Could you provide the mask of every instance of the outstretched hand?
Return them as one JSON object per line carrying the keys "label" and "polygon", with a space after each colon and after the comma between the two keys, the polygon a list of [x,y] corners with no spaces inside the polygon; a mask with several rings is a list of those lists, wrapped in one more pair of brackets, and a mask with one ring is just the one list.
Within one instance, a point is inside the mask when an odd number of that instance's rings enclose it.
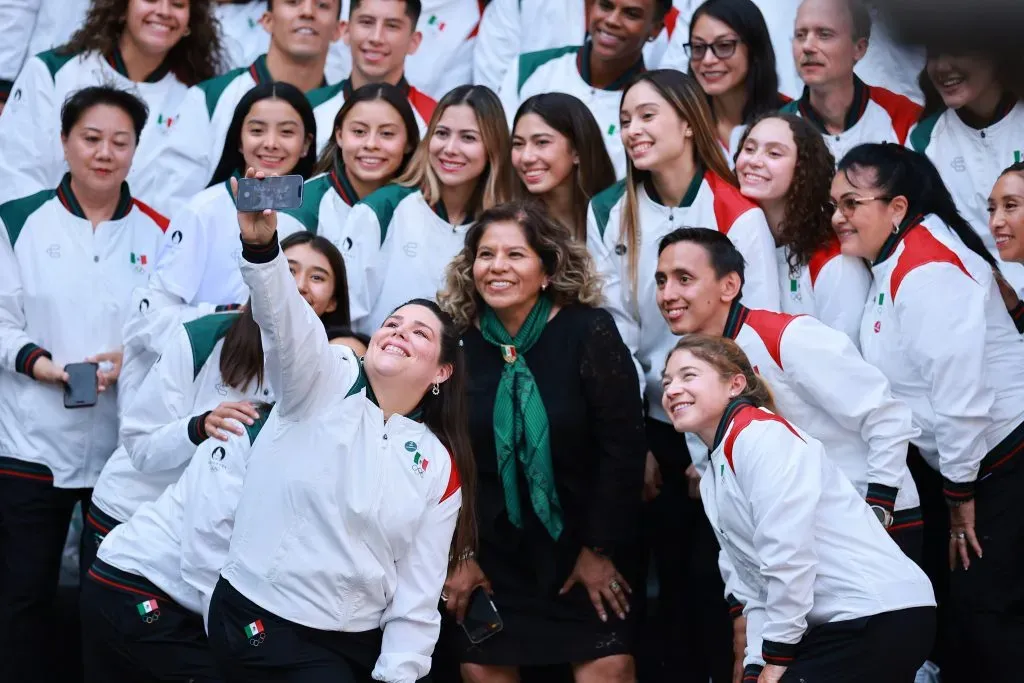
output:
{"label": "outstretched hand", "polygon": [[[242,241],[255,245],[266,245],[271,242],[277,230],[277,216],[275,211],[268,209],[261,212],[245,212],[241,211],[237,213]],[[245,177],[261,180],[266,177],[263,171],[256,171],[251,167],[246,170]],[[233,196],[237,197],[238,187],[237,179],[231,178],[230,183]]]}

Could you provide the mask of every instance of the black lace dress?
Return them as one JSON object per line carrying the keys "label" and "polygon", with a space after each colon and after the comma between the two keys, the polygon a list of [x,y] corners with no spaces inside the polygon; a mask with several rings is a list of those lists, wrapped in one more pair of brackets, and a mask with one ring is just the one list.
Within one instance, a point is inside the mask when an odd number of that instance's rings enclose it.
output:
{"label": "black lace dress", "polygon": [[581,584],[562,597],[557,593],[572,571],[582,546],[605,548],[635,590],[634,601],[646,598],[643,584],[634,578],[640,532],[639,517],[646,449],[642,408],[634,365],[610,315],[603,309],[574,305],[560,310],[548,323],[536,344],[525,355],[548,413],[551,453],[557,490],[564,512],[564,530],[558,542],[553,541],[533,512],[521,468],[519,488],[524,529],[515,528],[507,517],[502,486],[498,473],[492,422],[495,395],[503,365],[502,354],[473,328],[464,335],[464,349],[468,363],[471,437],[478,469],[477,507],[480,539],[478,562],[494,587],[493,599],[504,622],[504,631],[473,647],[460,628],[446,628],[461,661],[483,664],[532,666],[585,661],[631,651],[634,618],[622,621],[608,609],[609,621],[602,624]]}

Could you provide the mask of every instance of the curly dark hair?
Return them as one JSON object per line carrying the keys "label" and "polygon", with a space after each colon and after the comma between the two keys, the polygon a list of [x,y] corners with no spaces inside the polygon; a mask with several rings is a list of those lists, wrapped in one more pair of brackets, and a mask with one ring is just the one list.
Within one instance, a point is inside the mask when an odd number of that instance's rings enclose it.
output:
{"label": "curly dark hair", "polygon": [[797,151],[797,155],[793,178],[786,197],[785,217],[779,228],[776,238],[778,245],[787,247],[790,270],[795,275],[802,266],[806,265],[817,250],[836,238],[831,224],[832,210],[830,206],[831,183],[835,172],[835,160],[819,132],[807,121],[793,114],[774,112],[758,116],[744,131],[738,150],[742,151],[750,131],[760,122],[767,119],[780,119],[788,124],[793,135]]}
{"label": "curly dark hair", "polygon": [[[173,74],[185,85],[191,86],[216,76],[224,59],[218,28],[218,23],[214,15],[214,0],[191,0],[189,16],[189,35],[183,37],[167,54],[166,63]],[[76,54],[86,52],[96,52],[110,56],[118,45],[125,24],[128,7],[131,0],[92,0],[84,24],[59,51],[65,54]]]}

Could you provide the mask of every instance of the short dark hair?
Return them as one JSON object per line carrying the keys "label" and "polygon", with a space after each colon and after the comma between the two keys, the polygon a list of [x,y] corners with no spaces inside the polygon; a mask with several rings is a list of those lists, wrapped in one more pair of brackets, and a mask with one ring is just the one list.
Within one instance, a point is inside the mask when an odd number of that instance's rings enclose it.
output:
{"label": "short dark hair", "polygon": [[312,140],[306,153],[289,172],[307,179],[312,175],[316,162],[316,124],[312,106],[303,92],[289,83],[275,81],[257,85],[243,95],[236,107],[225,138],[225,142],[218,164],[210,181],[209,186],[225,181],[237,172],[244,174],[246,169],[243,155],[240,149],[244,120],[256,103],[268,99],[281,99],[289,103],[299,115],[303,123],[303,135]]}
{"label": "short dark hair", "polygon": [[709,259],[716,276],[719,280],[732,273],[738,274],[742,285],[745,281],[745,265],[743,256],[727,236],[716,230],[697,227],[685,227],[675,229],[660,240],[658,247],[659,258],[664,249],[677,243],[686,242],[697,244],[707,252]]}
{"label": "short dark hair", "polygon": [[[394,0],[400,2],[404,2],[406,6],[405,15],[410,18],[414,31],[422,11],[422,5],[421,0]],[[362,3],[363,0],[352,0],[350,8],[350,17]]]}
{"label": "short dark hair", "polygon": [[1024,173],[1024,161],[1019,161],[1021,162],[1016,162],[1007,167],[1000,173],[999,178],[1010,173]]}
{"label": "short dark hair", "polygon": [[61,134],[65,139],[72,129],[87,111],[96,106],[107,105],[120,109],[126,113],[132,121],[137,145],[148,116],[148,106],[139,98],[130,92],[111,86],[102,85],[86,87],[70,93],[61,107]]}
{"label": "short dark hair", "polygon": [[[337,13],[338,18],[340,19],[341,15],[343,0],[338,0]],[[272,11],[273,7],[273,0],[267,0],[267,10],[268,12]],[[358,0],[356,0],[356,4],[358,4]]]}
{"label": "short dark hair", "polygon": [[845,0],[846,4],[851,16],[852,38],[855,43],[861,39],[870,40],[872,25],[872,21],[870,13],[865,3],[861,0]]}
{"label": "short dark hair", "polygon": [[673,9],[673,0],[655,0],[655,19],[659,21],[663,20],[668,13]]}

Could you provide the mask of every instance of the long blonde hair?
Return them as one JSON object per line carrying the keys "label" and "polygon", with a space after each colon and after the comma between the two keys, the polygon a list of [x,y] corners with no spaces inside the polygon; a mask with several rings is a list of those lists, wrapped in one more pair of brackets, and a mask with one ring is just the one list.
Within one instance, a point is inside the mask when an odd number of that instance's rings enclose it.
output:
{"label": "long blonde hair", "polygon": [[510,164],[511,148],[508,124],[500,101],[495,93],[485,86],[466,85],[455,88],[447,93],[438,104],[431,118],[427,132],[417,148],[405,171],[395,182],[400,185],[418,188],[429,205],[434,206],[441,200],[441,183],[430,164],[429,146],[444,113],[450,106],[467,105],[474,111],[488,159],[483,175],[479,179],[467,210],[467,215],[475,219],[480,212],[513,198],[514,174]]}
{"label": "long blonde hair", "polygon": [[[738,187],[734,172],[729,168],[716,136],[716,127],[706,97],[693,77],[673,69],[660,69],[639,74],[623,91],[622,103],[630,90],[639,83],[648,82],[665,101],[669,103],[679,117],[688,123],[693,131],[694,161],[705,169]],[[638,170],[627,154],[626,194],[621,219],[621,235],[625,242],[631,291],[635,301],[637,293],[638,267],[640,248],[640,225],[637,189],[640,184],[650,180],[651,172]]]}
{"label": "long blonde hair", "polygon": [[712,366],[723,379],[742,374],[746,381],[746,386],[738,397],[748,399],[758,407],[763,407],[777,414],[773,393],[767,382],[754,371],[748,358],[742,349],[732,339],[702,334],[689,334],[680,339],[666,358],[666,367],[669,358],[679,351],[688,351],[696,357]]}

